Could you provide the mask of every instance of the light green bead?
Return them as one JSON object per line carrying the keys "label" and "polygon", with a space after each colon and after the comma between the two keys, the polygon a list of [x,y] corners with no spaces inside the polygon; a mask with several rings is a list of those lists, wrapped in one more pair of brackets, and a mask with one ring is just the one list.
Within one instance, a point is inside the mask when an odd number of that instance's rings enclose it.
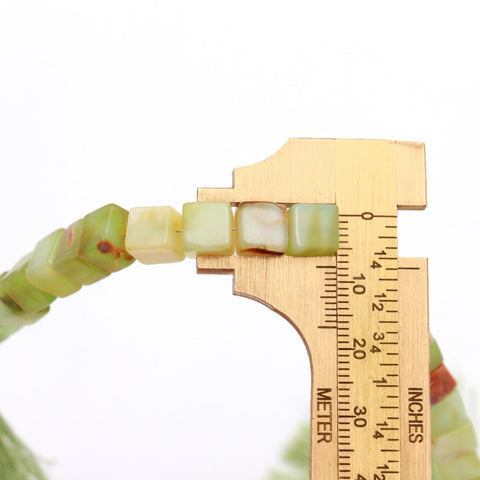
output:
{"label": "light green bead", "polygon": [[463,425],[468,420],[463,401],[457,388],[456,388],[439,402],[431,406],[431,427],[432,439],[435,439]]}
{"label": "light green bead", "polygon": [[0,327],[7,327],[19,325],[24,325],[20,318],[16,314],[13,306],[14,304],[18,311],[18,306],[16,306],[13,301],[9,298],[4,290],[0,288]]}
{"label": "light green bead", "polygon": [[439,475],[437,466],[435,461],[432,458],[432,465],[431,463],[432,471],[432,480],[441,480]]}
{"label": "light green bead", "polygon": [[53,265],[54,270],[74,283],[84,285],[89,285],[106,277],[111,273],[78,257],[78,250],[80,238],[82,230],[83,219],[79,219],[67,228],[61,237]]}
{"label": "light green bead", "polygon": [[49,307],[34,313],[27,314],[20,310],[16,311],[12,310],[6,306],[0,301],[0,327],[11,327],[29,325],[37,321],[49,312]]}
{"label": "light green bead", "polygon": [[29,254],[18,262],[11,270],[0,277],[0,286],[20,309],[25,313],[29,314],[37,312],[44,309],[50,305],[57,297],[41,290],[36,287],[29,282],[26,277],[26,269],[32,254]]}
{"label": "light green bead", "polygon": [[430,343],[430,372],[431,372],[440,366],[443,362],[443,357],[441,352],[435,339],[432,338],[432,340]]}
{"label": "light green bead", "polygon": [[153,264],[177,262],[181,261],[186,257],[183,250],[182,233],[182,216],[176,210],[171,207],[165,206],[155,206],[153,207],[140,207],[132,208],[129,213],[127,227],[125,243],[126,250],[136,259],[145,264]]}
{"label": "light green bead", "polygon": [[184,250],[187,256],[194,257],[197,255],[230,255],[234,253],[232,230],[233,222],[233,216],[230,204],[227,202],[195,202],[183,204],[183,238]]}
{"label": "light green bead", "polygon": [[54,269],[53,265],[58,248],[65,229],[58,229],[38,242],[36,246],[26,271],[26,276],[28,281],[38,288],[59,297],[65,297],[72,294],[80,289],[81,285],[70,281]]}
{"label": "light green bead", "polygon": [[432,454],[435,460],[438,464],[442,464],[453,459],[460,454],[470,451],[475,450],[477,446],[477,442],[473,426],[469,420],[461,426],[437,438],[432,441]]}
{"label": "light green bead", "polygon": [[85,261],[111,273],[116,272],[132,264],[135,259],[126,251],[125,244],[125,239],[128,216],[128,211],[114,204],[108,204],[84,216],[81,235],[78,247],[78,256]]}
{"label": "light green bead", "polygon": [[[11,327],[27,325],[33,323],[45,315],[49,311],[49,307],[34,313],[30,313],[28,314],[22,311],[18,305],[13,301],[4,289],[0,287],[0,327]],[[1,279],[4,274],[0,277]]]}
{"label": "light green bead", "polygon": [[237,229],[236,234],[236,250],[238,255],[267,254],[281,254],[285,253],[288,242],[288,217],[287,210],[285,206],[272,203],[260,202],[253,202],[240,204],[236,209],[235,220]]}
{"label": "light green bead", "polygon": [[[17,331],[22,328],[22,325],[18,325],[4,326],[0,325],[0,342],[5,339],[9,336]],[[1,311],[0,314],[1,316]]]}
{"label": "light green bead", "polygon": [[437,464],[438,473],[439,473],[440,480],[476,480],[480,479],[480,461],[476,453],[472,451],[461,455],[454,459],[444,464]]}
{"label": "light green bead", "polygon": [[339,217],[338,206],[331,204],[295,204],[289,209],[288,220],[289,237],[288,242],[287,255],[298,256],[332,256],[336,254],[339,246]]}

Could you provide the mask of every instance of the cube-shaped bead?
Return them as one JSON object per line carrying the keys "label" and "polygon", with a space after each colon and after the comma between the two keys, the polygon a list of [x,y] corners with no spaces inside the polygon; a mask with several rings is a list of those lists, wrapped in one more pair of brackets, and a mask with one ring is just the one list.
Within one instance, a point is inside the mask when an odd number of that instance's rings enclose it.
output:
{"label": "cube-shaped bead", "polygon": [[430,374],[431,403],[431,405],[434,405],[440,401],[453,391],[456,386],[456,382],[444,364],[442,364]]}
{"label": "cube-shaped bead", "polygon": [[0,327],[10,327],[27,325],[33,323],[45,315],[49,311],[49,307],[34,313],[25,313],[20,308],[10,297],[4,289],[0,287]]}
{"label": "cube-shaped bead", "polygon": [[456,388],[440,401],[434,405],[431,406],[431,431],[432,439],[438,438],[446,433],[459,427],[467,421],[467,417],[464,404],[457,388]]}
{"label": "cube-shaped bead", "polygon": [[235,217],[236,223],[236,248],[237,254],[245,255],[260,254],[270,254],[277,255],[285,253],[288,243],[288,214],[285,206],[271,203],[259,202],[241,203],[236,211]]}
{"label": "cube-shaped bead", "polygon": [[59,297],[64,297],[72,294],[81,288],[81,284],[74,283],[56,271],[53,267],[54,262],[61,239],[66,229],[58,229],[39,241],[36,246],[26,270],[26,276],[28,281],[38,288]]}
{"label": "cube-shaped bead", "polygon": [[468,420],[461,426],[437,438],[432,440],[432,454],[437,463],[441,464],[453,459],[460,454],[475,450],[477,446],[477,442],[473,424]]}
{"label": "cube-shaped bead", "polygon": [[443,480],[478,480],[480,477],[480,461],[476,453],[473,451],[458,456],[444,464],[437,463],[437,467],[440,479]]}
{"label": "cube-shaped bead", "polygon": [[5,339],[9,336],[17,331],[22,328],[22,325],[18,325],[4,326],[0,325],[0,342]]}
{"label": "cube-shaped bead", "polygon": [[234,253],[232,230],[233,222],[233,216],[230,204],[227,202],[195,202],[183,204],[183,238],[184,250],[187,256],[194,257],[198,254],[201,255],[230,255]]}
{"label": "cube-shaped bead", "polygon": [[46,308],[55,300],[55,296],[41,290],[36,287],[29,282],[26,277],[26,270],[31,254],[23,258],[14,266],[12,270],[6,273],[0,277],[0,286],[20,309],[27,314],[35,313]]}
{"label": "cube-shaped bead", "polygon": [[53,264],[53,269],[72,282],[83,285],[89,285],[107,277],[110,273],[103,269],[84,260],[78,256],[78,250],[80,238],[82,231],[83,218],[68,227],[62,235]]}
{"label": "cube-shaped bead", "polygon": [[431,468],[432,470],[432,480],[441,480],[440,475],[439,477],[438,469],[436,463],[432,458]]}
{"label": "cube-shaped bead", "polygon": [[289,237],[288,242],[287,255],[298,256],[332,256],[336,254],[339,246],[339,215],[338,206],[331,204],[295,204],[289,209],[288,220]]}
{"label": "cube-shaped bead", "polygon": [[142,263],[149,264],[169,263],[182,261],[185,257],[183,249],[182,235],[181,231],[182,227],[182,218],[181,214],[171,207],[165,206],[156,206],[152,207],[140,207],[132,208],[129,213],[126,234],[125,245],[127,252]]}
{"label": "cube-shaped bead", "polygon": [[114,204],[109,204],[90,213],[84,217],[82,230],[78,248],[78,256],[82,259],[90,263],[111,273],[116,272],[130,265],[135,259],[126,251],[125,244],[125,239],[128,216],[128,211]]}
{"label": "cube-shaped bead", "polygon": [[[18,319],[16,313],[21,311],[15,303],[8,295],[4,289],[0,285],[0,326],[9,326],[18,324]],[[1,279],[4,274],[2,275]]]}
{"label": "cube-shaped bead", "polygon": [[430,372],[431,372],[440,366],[443,362],[443,357],[441,352],[436,341],[432,337],[430,344]]}

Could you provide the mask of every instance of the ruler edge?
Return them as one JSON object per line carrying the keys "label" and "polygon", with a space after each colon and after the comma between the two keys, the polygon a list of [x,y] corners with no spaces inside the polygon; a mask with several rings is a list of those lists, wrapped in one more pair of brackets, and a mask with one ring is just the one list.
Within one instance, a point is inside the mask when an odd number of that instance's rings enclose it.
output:
{"label": "ruler edge", "polygon": [[[404,257],[398,259],[399,275],[399,290],[398,294],[399,304],[400,360],[400,406],[401,418],[400,425],[402,480],[431,480],[431,429],[430,406],[430,389],[429,312],[428,277],[428,259],[419,257]],[[415,449],[409,441],[408,409],[404,402],[408,400],[409,378],[405,379],[405,362],[410,361],[418,366],[419,362],[424,365],[422,380],[425,394],[424,403],[424,440],[421,448]],[[414,297],[419,309],[424,317],[417,324],[418,332],[414,330],[415,319],[407,318],[414,310],[413,301],[401,300],[413,293],[419,294]],[[408,335],[420,334],[424,341],[423,349],[417,349],[415,344],[409,340]],[[423,296],[418,293],[417,286],[422,285]],[[419,471],[423,465],[425,468],[424,472]]]}
{"label": "ruler edge", "polygon": [[[426,183],[425,160],[425,147],[423,143],[382,140],[385,144],[390,143],[395,150],[397,169],[397,201],[397,210],[423,210],[426,206]],[[197,188],[198,201],[229,201],[235,207],[239,202],[235,195],[239,193],[236,188],[244,186],[236,183],[236,173],[259,165],[267,161],[272,161],[277,154],[288,146],[292,148],[294,143],[311,140],[316,141],[334,141],[339,140],[348,142],[379,142],[379,140],[357,139],[305,139],[295,138],[289,140],[280,150],[265,160],[251,165],[234,169],[233,176],[232,188]],[[197,261],[197,273],[233,274],[235,286],[236,261],[234,256],[219,258],[206,257],[198,256]],[[407,193],[404,187],[409,184],[410,196],[412,192],[412,184],[416,196],[406,203],[403,193]],[[261,303],[285,317],[280,311],[265,303],[260,301]],[[302,338],[306,347],[311,361],[311,353],[304,339]],[[254,198],[258,201],[273,201],[270,199]],[[259,301],[258,298],[240,294],[249,298]],[[314,389],[311,388],[311,399],[313,402]],[[420,173],[412,179],[412,172]],[[312,386],[313,388],[313,371],[312,373]],[[401,438],[405,437],[402,432]],[[255,185],[249,187],[254,189]],[[239,295],[234,290],[234,294]],[[429,395],[429,388],[427,394]]]}

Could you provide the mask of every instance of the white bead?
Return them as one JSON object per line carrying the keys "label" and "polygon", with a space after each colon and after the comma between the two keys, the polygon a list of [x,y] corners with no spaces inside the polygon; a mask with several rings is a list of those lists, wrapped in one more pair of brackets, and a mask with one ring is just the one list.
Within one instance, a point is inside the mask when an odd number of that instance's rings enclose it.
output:
{"label": "white bead", "polygon": [[286,251],[288,243],[288,216],[286,206],[271,203],[259,202],[240,204],[236,211],[237,239],[237,253],[242,255],[261,254],[281,254]]}

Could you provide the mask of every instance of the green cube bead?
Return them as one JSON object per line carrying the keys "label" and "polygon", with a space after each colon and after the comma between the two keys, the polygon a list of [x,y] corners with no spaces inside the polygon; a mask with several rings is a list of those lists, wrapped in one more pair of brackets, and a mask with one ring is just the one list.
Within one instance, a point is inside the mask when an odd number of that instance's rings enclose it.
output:
{"label": "green cube bead", "polygon": [[20,308],[24,312],[28,314],[37,312],[46,308],[55,300],[55,296],[41,290],[36,287],[29,282],[26,277],[26,270],[31,254],[22,259],[18,264],[14,266],[12,270],[3,275],[0,279],[0,287],[3,288],[8,295]]}
{"label": "green cube bead", "polygon": [[128,217],[128,211],[114,204],[109,204],[94,211],[85,216],[83,222],[83,227],[78,248],[78,254],[80,258],[105,270],[111,273],[116,272],[132,264],[136,260],[127,251],[125,247],[125,240]]}
{"label": "green cube bead", "polygon": [[439,402],[431,406],[431,431],[433,440],[461,426],[468,420],[463,401],[457,388],[456,388]]}
{"label": "green cube bead", "polygon": [[441,352],[436,341],[432,337],[432,341],[430,343],[430,372],[431,372],[440,366],[443,362],[443,357]]}
{"label": "green cube bead", "polygon": [[288,216],[289,226],[289,236],[286,254],[294,256],[334,256],[338,250],[339,246],[339,215],[338,206],[331,204],[295,204],[289,210]]}
{"label": "green cube bead", "polygon": [[476,453],[472,451],[461,455],[446,463],[442,464],[437,463],[437,467],[440,479],[441,480],[476,480],[480,479],[480,461]]}
{"label": "green cube bead", "polygon": [[22,312],[19,308],[8,295],[4,289],[0,286],[0,326],[5,327],[14,326],[19,324],[18,320],[17,312]]}
{"label": "green cube bead", "polygon": [[459,427],[437,438],[432,441],[432,454],[436,462],[439,464],[445,463],[453,459],[459,455],[476,449],[477,443],[475,432],[472,424],[469,420]]}
{"label": "green cube bead", "polygon": [[84,260],[78,256],[78,250],[82,229],[83,219],[80,219],[68,227],[63,234],[60,240],[56,255],[53,263],[53,267],[56,272],[65,277],[71,282],[82,285],[89,285],[98,281],[108,276],[109,272],[90,263]]}
{"label": "green cube bead", "polygon": [[5,339],[9,336],[17,331],[23,327],[20,325],[4,326],[0,325],[0,342]]}
{"label": "green cube bead", "polygon": [[226,202],[193,202],[184,204],[182,209],[183,225],[183,242],[185,254],[190,257],[194,257],[197,255],[232,255],[234,252],[232,229],[233,225],[233,216],[230,203]]}
{"label": "green cube bead", "polygon": [[431,463],[432,471],[432,480],[441,480],[436,463],[432,458],[432,465]]}
{"label": "green cube bead", "polygon": [[0,287],[0,327],[13,327],[17,326],[19,327],[33,323],[45,315],[49,311],[49,307],[34,313],[26,313],[20,309],[20,308],[10,297],[4,289]]}
{"label": "green cube bead", "polygon": [[81,284],[73,283],[54,269],[53,265],[61,239],[66,229],[58,229],[38,242],[36,246],[26,271],[26,276],[29,282],[38,288],[59,297],[64,297],[72,294],[81,288]]}

